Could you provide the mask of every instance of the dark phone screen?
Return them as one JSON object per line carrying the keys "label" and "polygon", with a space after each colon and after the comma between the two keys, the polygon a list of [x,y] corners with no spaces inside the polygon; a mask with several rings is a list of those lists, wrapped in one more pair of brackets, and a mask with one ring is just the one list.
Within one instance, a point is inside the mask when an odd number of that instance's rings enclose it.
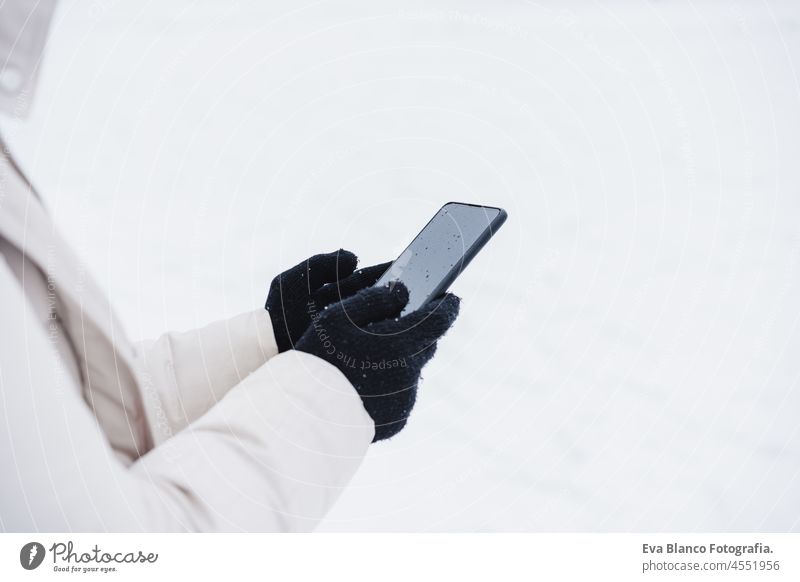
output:
{"label": "dark phone screen", "polygon": [[443,206],[375,285],[388,285],[398,280],[405,284],[409,292],[409,302],[402,313],[411,313],[430,300],[440,284],[452,270],[460,271],[463,267],[463,257],[489,227],[501,211],[496,208],[451,203]]}

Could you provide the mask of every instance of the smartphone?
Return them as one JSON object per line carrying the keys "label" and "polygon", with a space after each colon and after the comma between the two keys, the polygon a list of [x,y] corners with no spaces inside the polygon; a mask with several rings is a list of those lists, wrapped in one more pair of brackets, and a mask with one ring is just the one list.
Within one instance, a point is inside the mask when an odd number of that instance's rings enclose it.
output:
{"label": "smartphone", "polygon": [[448,202],[433,217],[376,283],[375,286],[391,286],[398,281],[402,282],[409,290],[409,301],[402,313],[406,314],[414,311],[432,299],[444,293],[481,249],[503,224],[507,217],[506,211],[500,208],[457,202]]}

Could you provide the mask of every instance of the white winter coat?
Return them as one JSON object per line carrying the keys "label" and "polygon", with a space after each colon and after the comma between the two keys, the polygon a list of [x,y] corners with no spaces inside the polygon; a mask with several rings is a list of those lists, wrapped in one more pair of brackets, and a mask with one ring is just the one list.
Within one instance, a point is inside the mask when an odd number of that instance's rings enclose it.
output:
{"label": "white winter coat", "polygon": [[8,531],[219,531],[310,531],[331,507],[358,467],[372,439],[375,429],[354,388],[335,367],[314,356],[294,351],[278,354],[269,316],[262,308],[191,332],[166,334],[154,341],[134,345],[127,338],[106,299],[58,233],[44,209],[6,153],[0,157],[0,382],[0,529]]}
{"label": "white winter coat", "polygon": [[[269,315],[263,308],[191,332],[166,334],[157,340],[136,345],[129,341],[105,297],[64,241],[5,146],[0,154],[0,531],[295,531],[312,529],[331,507],[358,467],[374,435],[374,426],[355,390],[336,368],[312,355],[291,351],[278,355]],[[0,0],[0,111],[21,117],[30,103],[55,1]]]}

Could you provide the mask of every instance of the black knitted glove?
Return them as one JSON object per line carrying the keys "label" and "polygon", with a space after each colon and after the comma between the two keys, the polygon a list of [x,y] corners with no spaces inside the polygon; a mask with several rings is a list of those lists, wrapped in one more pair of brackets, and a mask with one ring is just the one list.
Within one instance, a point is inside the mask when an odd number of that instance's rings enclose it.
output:
{"label": "black knitted glove", "polygon": [[315,255],[275,277],[271,284],[265,307],[270,315],[279,352],[283,352],[291,349],[311,323],[311,313],[308,306],[313,305],[315,311],[320,311],[330,304],[352,295],[362,289],[372,286],[383,274],[392,263],[389,262],[354,271],[358,259],[352,252],[341,249],[330,253]]}
{"label": "black knitted glove", "polygon": [[422,368],[435,352],[437,340],[447,331],[457,317],[460,299],[450,293],[431,301],[415,312],[398,317],[408,300],[408,291],[401,282],[392,287],[370,287],[345,300],[313,314],[312,324],[296,344],[296,349],[315,355],[331,363],[344,373],[360,395],[367,411],[375,423],[374,442],[393,436],[403,428],[416,399],[417,387]]}

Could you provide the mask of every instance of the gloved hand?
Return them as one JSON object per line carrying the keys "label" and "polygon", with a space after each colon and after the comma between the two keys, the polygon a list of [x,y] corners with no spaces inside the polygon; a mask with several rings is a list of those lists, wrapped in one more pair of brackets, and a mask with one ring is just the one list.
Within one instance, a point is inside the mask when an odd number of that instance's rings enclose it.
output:
{"label": "gloved hand", "polygon": [[265,307],[270,315],[279,352],[283,352],[291,349],[311,323],[311,314],[320,311],[330,304],[352,295],[360,290],[373,285],[392,263],[389,262],[354,271],[357,263],[357,256],[351,252],[341,249],[330,253],[315,255],[275,277],[271,284]]}
{"label": "gloved hand", "polygon": [[392,287],[370,287],[343,301],[332,305],[314,315],[311,325],[296,344],[296,349],[315,355],[331,363],[344,373],[360,395],[367,411],[375,423],[374,442],[393,436],[403,428],[416,399],[417,387],[422,368],[434,354],[437,341],[449,328],[457,317],[460,300],[456,295],[448,294],[431,301],[415,312],[399,317],[400,313],[408,301],[408,291],[401,282]]}

